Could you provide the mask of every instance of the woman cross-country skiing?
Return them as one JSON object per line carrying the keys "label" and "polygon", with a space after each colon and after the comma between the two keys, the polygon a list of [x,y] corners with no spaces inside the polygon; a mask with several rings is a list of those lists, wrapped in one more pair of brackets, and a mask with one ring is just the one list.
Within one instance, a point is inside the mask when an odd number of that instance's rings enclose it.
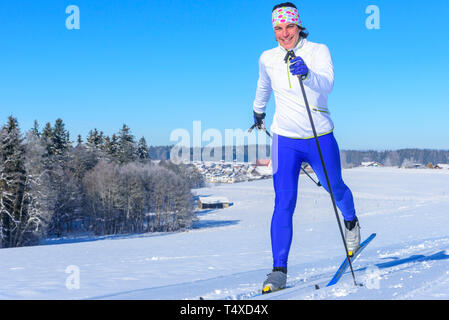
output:
{"label": "woman cross-country skiing", "polygon": [[332,91],[334,79],[333,63],[327,46],[309,41],[302,25],[296,6],[289,1],[275,6],[272,11],[272,21],[275,37],[279,46],[263,52],[259,60],[259,76],[253,109],[255,126],[260,129],[264,129],[265,108],[273,91],[276,107],[271,130],[273,134],[272,153],[273,181],[275,193],[275,202],[271,225],[271,238],[273,261],[273,269],[263,284],[263,294],[285,288],[287,276],[287,262],[292,239],[292,218],[296,205],[299,173],[303,162],[310,164],[324,188],[329,192],[314,135],[299,84],[295,76],[301,76],[311,111],[329,180],[336,204],[344,217],[346,246],[350,256],[360,245],[360,229],[354,206],[353,195],[342,179],[339,148],[333,134],[334,127],[327,104],[328,94]]}

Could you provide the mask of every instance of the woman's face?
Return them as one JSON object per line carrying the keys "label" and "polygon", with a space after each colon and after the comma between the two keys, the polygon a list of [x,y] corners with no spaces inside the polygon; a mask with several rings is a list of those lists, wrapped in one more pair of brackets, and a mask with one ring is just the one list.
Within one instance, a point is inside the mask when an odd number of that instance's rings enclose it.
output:
{"label": "woman's face", "polygon": [[283,23],[279,24],[274,27],[274,31],[276,40],[281,46],[287,50],[289,50],[295,47],[299,40],[300,36],[300,30],[296,24],[290,23]]}

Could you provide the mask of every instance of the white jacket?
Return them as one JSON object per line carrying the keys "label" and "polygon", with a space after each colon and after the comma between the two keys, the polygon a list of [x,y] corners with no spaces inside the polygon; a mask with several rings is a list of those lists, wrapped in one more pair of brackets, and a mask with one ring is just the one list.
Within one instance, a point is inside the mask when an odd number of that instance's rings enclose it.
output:
{"label": "white jacket", "polygon": [[[284,60],[288,51],[281,46],[263,52],[259,60],[259,76],[253,110],[258,113],[264,113],[272,92],[274,92],[276,108],[271,129],[276,134],[292,138],[299,138],[304,139],[313,137],[313,133],[305,105],[298,79],[289,72],[289,65]],[[319,135],[330,133],[333,129],[333,125],[327,105],[328,95],[333,89],[334,76],[332,59],[329,50],[326,45],[311,42],[303,38],[294,49],[295,55],[301,57],[309,68],[309,75],[303,82],[317,133]]]}

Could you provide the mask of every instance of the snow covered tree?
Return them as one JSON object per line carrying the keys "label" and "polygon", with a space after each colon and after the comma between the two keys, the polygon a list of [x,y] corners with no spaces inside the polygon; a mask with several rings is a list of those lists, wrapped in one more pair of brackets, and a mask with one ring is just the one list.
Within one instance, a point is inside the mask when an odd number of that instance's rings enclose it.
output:
{"label": "snow covered tree", "polygon": [[71,145],[69,134],[69,133],[65,128],[65,124],[64,124],[62,119],[58,118],[55,122],[55,124],[53,130],[53,138],[52,142],[53,146],[53,154],[57,155],[61,155],[65,153],[69,148]]}
{"label": "snow covered tree", "polygon": [[53,153],[53,148],[52,144],[53,138],[53,130],[51,125],[48,121],[46,124],[46,125],[42,131],[41,136],[45,143],[47,152],[46,151],[46,156],[50,157]]}
{"label": "snow covered tree", "polygon": [[87,138],[86,148],[91,149],[98,149],[103,150],[104,148],[105,141],[104,137],[104,133],[102,131],[100,132],[95,128],[95,129],[90,131]]}
{"label": "snow covered tree", "polygon": [[44,157],[46,150],[46,146],[33,129],[26,134],[25,143],[25,167],[27,174],[24,192],[24,212],[26,212],[26,219],[23,220],[20,228],[16,235],[16,246],[36,244],[42,237],[46,235],[48,225],[51,220],[53,212],[55,197],[50,181],[49,171],[45,168]]}
{"label": "snow covered tree", "polygon": [[77,138],[77,146],[82,146],[83,142],[81,135],[78,135]]}
{"label": "snow covered tree", "polygon": [[93,169],[86,173],[83,182],[86,193],[87,206],[86,207],[89,214],[90,228],[95,234],[100,235],[110,233],[114,233],[114,223],[119,217],[117,205],[119,195],[118,188],[118,166],[112,162],[100,161]]}
{"label": "snow covered tree", "polygon": [[145,160],[149,158],[149,149],[145,138],[143,136],[139,141],[137,147],[137,158],[140,160]]}
{"label": "snow covered tree", "polygon": [[400,158],[399,153],[395,151],[390,151],[392,152],[388,152],[383,164],[386,166],[399,166],[400,164]]}
{"label": "snow covered tree", "polygon": [[80,182],[76,175],[71,165],[71,159],[68,159],[64,161],[59,161],[53,162],[49,170],[49,178],[51,186],[55,199],[53,209],[52,219],[48,229],[49,234],[59,237],[69,232],[72,228],[72,223],[76,215],[82,208],[83,195]]}
{"label": "snow covered tree", "polygon": [[171,231],[188,227],[194,219],[194,212],[192,208],[190,189],[197,177],[192,167],[178,166],[167,162],[163,167],[144,160],[149,159],[149,148],[143,136],[137,144],[127,125],[110,138],[97,129],[91,131],[84,145],[79,135],[77,145],[73,147],[63,121],[58,118],[53,126],[48,122],[41,132],[36,121],[23,140],[16,119],[10,116],[7,123],[0,131],[0,247],[9,247],[36,244],[44,236],[61,236],[76,231],[92,230],[96,234],[113,234],[129,232]]}
{"label": "snow covered tree", "polygon": [[137,149],[135,140],[133,135],[131,134],[130,129],[126,124],[124,124],[118,135],[118,160],[121,164],[134,161],[137,157],[136,152]]}
{"label": "snow covered tree", "polygon": [[159,162],[161,166],[168,169],[176,174],[180,176],[185,180],[186,180],[190,188],[199,188],[205,186],[205,181],[203,176],[194,165],[176,164],[169,160],[163,160]]}
{"label": "snow covered tree", "polygon": [[69,136],[69,132],[65,129],[65,125],[62,119],[58,118],[55,122],[54,128],[48,122],[42,132],[42,136],[47,145],[47,153],[49,157],[54,156],[60,156],[65,154],[67,150],[71,147],[71,144]]}
{"label": "snow covered tree", "polygon": [[118,159],[118,151],[119,147],[118,142],[118,138],[116,134],[113,134],[111,138],[108,136],[105,137],[105,143],[104,150],[107,155],[112,159]]}
{"label": "snow covered tree", "polygon": [[1,247],[11,247],[15,246],[15,234],[19,231],[21,223],[25,217],[23,210],[23,206],[24,192],[26,180],[26,174],[24,162],[24,150],[23,139],[20,132],[17,120],[10,115],[7,124],[0,130],[0,221],[0,235]]}
{"label": "snow covered tree", "polygon": [[43,130],[41,136],[46,146],[47,151],[44,160],[45,167],[48,173],[48,180],[54,195],[51,219],[47,230],[53,235],[61,235],[69,230],[74,212],[79,211],[82,200],[82,195],[79,181],[69,164],[73,160],[71,151],[73,147],[71,143],[69,134],[62,119],[58,118],[53,127],[48,122]]}
{"label": "snow covered tree", "polygon": [[38,120],[34,120],[34,124],[32,130],[31,128],[31,132],[37,137],[40,137],[39,126],[38,122],[36,121]]}
{"label": "snow covered tree", "polygon": [[131,232],[171,231],[189,227],[194,219],[194,214],[190,190],[186,181],[168,169],[148,163],[134,162],[120,165],[112,162],[100,161],[94,169],[88,172],[83,180],[87,196],[87,201],[91,219],[92,230],[98,235]]}

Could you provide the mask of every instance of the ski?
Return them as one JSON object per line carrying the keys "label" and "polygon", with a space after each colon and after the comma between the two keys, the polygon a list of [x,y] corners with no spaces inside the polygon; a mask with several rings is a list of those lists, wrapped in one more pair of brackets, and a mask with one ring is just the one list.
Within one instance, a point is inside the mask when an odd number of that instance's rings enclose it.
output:
{"label": "ski", "polygon": [[[345,259],[331,280],[327,283],[326,287],[328,287],[336,284],[347,270],[349,266],[349,262],[347,257]],[[377,233],[373,233],[361,243],[359,248],[351,258],[350,258],[352,263],[359,255],[364,248],[375,238],[376,234]],[[315,285],[315,289],[320,289],[320,288],[319,284]]]}
{"label": "ski", "polygon": [[[315,287],[316,290],[320,289],[324,287],[328,287],[336,284],[345,273],[349,267],[349,263],[347,257],[345,259],[329,282],[326,281],[320,282],[314,285],[309,283],[303,283],[304,286],[288,285],[284,288],[278,290],[266,292],[259,292],[251,296],[250,298],[257,298],[261,296],[269,295],[286,289],[298,287],[304,287],[310,286],[311,288]],[[351,258],[350,258],[352,263],[360,254],[365,247],[376,237],[376,233],[373,233],[361,243],[359,248]]]}

